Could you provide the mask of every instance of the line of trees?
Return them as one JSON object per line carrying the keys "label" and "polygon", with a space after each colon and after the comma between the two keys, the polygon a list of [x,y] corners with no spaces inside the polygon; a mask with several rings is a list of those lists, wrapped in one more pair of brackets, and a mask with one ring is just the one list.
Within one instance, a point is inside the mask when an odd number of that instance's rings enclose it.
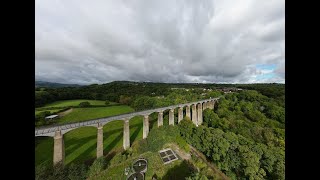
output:
{"label": "line of trees", "polygon": [[[204,93],[202,86],[205,85],[198,85],[198,87],[193,87],[197,85],[189,85],[188,90],[183,89],[179,89],[182,86],[184,89],[186,85],[180,85],[159,83],[145,83],[123,82],[113,82],[111,83],[99,85],[95,84],[87,86],[77,87],[49,88],[43,88],[37,87],[35,93],[35,106],[40,107],[48,103],[60,100],[78,99],[105,100],[116,102],[123,104],[129,105],[133,107],[137,110],[139,110],[168,105],[190,101],[202,99],[203,98],[216,97],[222,94],[217,91],[208,92],[201,96],[202,93]],[[170,89],[177,86],[179,87],[178,89]]]}

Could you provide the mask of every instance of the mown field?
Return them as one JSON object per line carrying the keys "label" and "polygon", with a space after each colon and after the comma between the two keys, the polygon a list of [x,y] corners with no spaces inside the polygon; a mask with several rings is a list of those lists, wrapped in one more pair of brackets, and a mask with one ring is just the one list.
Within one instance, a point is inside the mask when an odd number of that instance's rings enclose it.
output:
{"label": "mown field", "polygon": [[[105,101],[97,100],[78,99],[77,99],[75,100],[68,100],[56,101],[52,103],[46,105],[42,107],[36,108],[35,111],[35,115],[37,115],[42,112],[47,111],[48,111],[51,113],[56,113],[61,110],[67,107],[73,106],[77,106],[82,102],[88,102],[92,105],[105,105]],[[112,102],[111,101],[109,105],[115,105],[119,103]]]}
{"label": "mown field", "polygon": [[121,105],[121,106],[100,107],[92,108],[73,108],[72,112],[58,119],[57,120],[58,124],[62,124],[67,123],[76,122],[88,120],[105,117],[117,115],[127,113],[133,112],[135,110],[130,107],[125,105]]}

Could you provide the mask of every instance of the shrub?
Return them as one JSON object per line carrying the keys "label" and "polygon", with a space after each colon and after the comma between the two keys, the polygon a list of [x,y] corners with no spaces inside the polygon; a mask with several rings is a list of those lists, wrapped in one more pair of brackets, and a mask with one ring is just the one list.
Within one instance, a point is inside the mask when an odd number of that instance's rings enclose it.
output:
{"label": "shrub", "polygon": [[208,178],[206,176],[199,173],[194,173],[190,176],[185,178],[187,179],[185,180],[208,180]]}
{"label": "shrub", "polygon": [[60,163],[58,163],[58,164],[54,166],[52,175],[46,178],[46,179],[53,180],[63,180],[67,179],[68,173],[66,168],[64,168],[64,166]]}
{"label": "shrub", "polygon": [[89,107],[90,105],[91,104],[87,101],[85,102],[81,102],[79,105],[79,107]]}
{"label": "shrub", "polygon": [[105,105],[109,105],[110,103],[110,101],[106,100],[105,103]]}
{"label": "shrub", "polygon": [[71,164],[68,169],[68,178],[71,180],[85,180],[86,178],[86,172],[87,174],[86,166],[83,164]]}
{"label": "shrub", "polygon": [[186,141],[187,140],[183,139],[179,134],[177,137],[176,135],[176,142],[180,148],[181,148],[187,152],[190,152],[190,147]]}
{"label": "shrub", "polygon": [[141,139],[143,140],[138,141],[137,148],[136,147],[137,151],[136,154],[141,154],[148,151],[148,144],[146,139]]}
{"label": "shrub", "polygon": [[164,128],[163,125],[162,127],[154,129],[151,131],[150,132],[147,139],[148,147],[150,151],[156,152],[162,148],[165,144],[172,142],[176,142],[176,138],[179,134],[179,130],[177,126],[169,126]]}
{"label": "shrub", "polygon": [[124,153],[120,153],[116,154],[112,159],[111,158],[110,165],[120,164],[119,163],[123,162],[127,159],[127,155]]}
{"label": "shrub", "polygon": [[96,159],[90,167],[88,173],[88,177],[91,178],[97,175],[103,171],[106,166],[107,163],[105,158],[103,157],[99,157],[101,158]]}
{"label": "shrub", "polygon": [[53,170],[52,167],[52,165],[47,162],[41,164],[37,166],[36,165],[35,172],[35,179],[38,180],[43,180],[50,176]]}

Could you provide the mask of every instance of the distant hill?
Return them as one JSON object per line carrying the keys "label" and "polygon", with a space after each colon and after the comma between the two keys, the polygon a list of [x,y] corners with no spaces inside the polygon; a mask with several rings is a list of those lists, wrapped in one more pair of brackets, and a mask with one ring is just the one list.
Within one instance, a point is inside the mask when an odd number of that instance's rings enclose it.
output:
{"label": "distant hill", "polygon": [[74,84],[68,84],[56,83],[52,82],[40,81],[35,81],[35,87],[47,87],[54,88],[69,87],[79,87],[82,85]]}

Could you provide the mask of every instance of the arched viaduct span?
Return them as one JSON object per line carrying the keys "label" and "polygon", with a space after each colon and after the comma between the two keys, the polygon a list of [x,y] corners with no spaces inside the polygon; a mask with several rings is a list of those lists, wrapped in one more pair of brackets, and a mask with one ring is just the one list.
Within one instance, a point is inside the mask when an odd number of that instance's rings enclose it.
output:
{"label": "arched viaduct span", "polygon": [[215,102],[220,98],[213,98],[189,103],[174,105],[171,106],[136,112],[114,116],[105,118],[101,118],[93,120],[61,125],[56,125],[48,127],[41,127],[35,129],[35,136],[50,136],[54,138],[54,146],[53,161],[54,165],[58,163],[64,163],[64,155],[65,157],[63,134],[75,129],[82,127],[89,126],[97,127],[97,158],[103,156],[103,126],[108,123],[115,120],[124,120],[123,139],[123,147],[126,151],[130,146],[130,141],[129,122],[132,117],[141,115],[144,116],[143,121],[143,139],[147,138],[149,131],[149,115],[155,112],[158,112],[158,127],[163,125],[163,111],[170,109],[169,110],[169,125],[174,125],[174,109],[179,107],[178,112],[178,124],[183,118],[183,109],[186,105],[186,116],[189,117],[196,126],[201,125],[203,121],[202,111],[208,108],[213,110]]}

